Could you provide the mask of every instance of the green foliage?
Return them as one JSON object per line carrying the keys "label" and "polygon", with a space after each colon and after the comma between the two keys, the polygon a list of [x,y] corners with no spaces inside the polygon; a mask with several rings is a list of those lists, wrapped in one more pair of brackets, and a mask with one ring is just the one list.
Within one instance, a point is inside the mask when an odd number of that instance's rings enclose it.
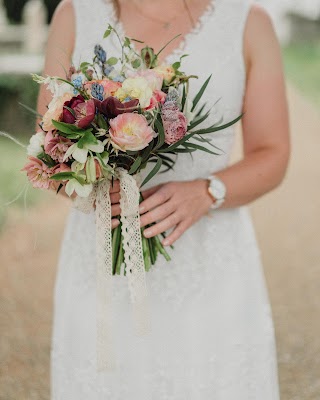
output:
{"label": "green foliage", "polygon": [[16,75],[2,74],[0,77],[0,96],[1,100],[0,119],[0,130],[9,132],[17,136],[26,135],[29,137],[34,132],[35,126],[35,115],[34,115],[19,104],[20,103],[24,104],[32,109],[36,109],[36,105],[39,86],[29,75]]}
{"label": "green foliage", "polygon": [[320,106],[320,43],[309,42],[307,43],[298,43],[292,44],[284,48],[283,51],[284,64],[286,73],[290,80],[297,86],[299,90],[313,101],[316,105]]}

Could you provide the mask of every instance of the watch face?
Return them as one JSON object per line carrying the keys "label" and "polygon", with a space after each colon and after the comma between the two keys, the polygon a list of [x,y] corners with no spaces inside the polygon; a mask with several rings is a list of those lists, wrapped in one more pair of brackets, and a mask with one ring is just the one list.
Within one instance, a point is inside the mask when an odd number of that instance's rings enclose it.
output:
{"label": "watch face", "polygon": [[217,179],[213,179],[211,182],[210,186],[212,194],[217,200],[224,199],[226,193],[226,189],[225,186],[222,181],[221,181]]}

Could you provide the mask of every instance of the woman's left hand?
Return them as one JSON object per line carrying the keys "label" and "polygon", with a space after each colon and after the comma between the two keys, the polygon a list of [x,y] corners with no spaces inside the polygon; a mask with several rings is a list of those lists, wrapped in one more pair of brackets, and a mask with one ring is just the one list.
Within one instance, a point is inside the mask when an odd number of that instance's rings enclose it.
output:
{"label": "woman's left hand", "polygon": [[174,229],[167,238],[162,241],[162,244],[166,246],[172,245],[185,231],[202,217],[207,214],[213,201],[207,190],[208,184],[206,179],[198,179],[191,181],[174,181],[159,185],[142,192],[144,200],[140,205],[141,223],[142,227],[156,222],[156,224],[144,230],[144,236],[148,238],[158,235],[174,227]]}

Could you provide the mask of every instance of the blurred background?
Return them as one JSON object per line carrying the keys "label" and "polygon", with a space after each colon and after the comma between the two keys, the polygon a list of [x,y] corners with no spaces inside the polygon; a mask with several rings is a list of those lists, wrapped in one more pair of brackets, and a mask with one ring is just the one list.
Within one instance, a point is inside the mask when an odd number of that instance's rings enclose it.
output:
{"label": "blurred background", "polygon": [[[260,0],[272,16],[282,45],[291,119],[293,149],[290,166],[285,182],[280,188],[257,201],[251,206],[261,250],[272,306],[276,332],[279,372],[282,400],[320,400],[320,303],[319,294],[320,262],[319,229],[320,183],[319,153],[320,142],[320,0]],[[49,362],[53,289],[59,246],[69,202],[54,195],[30,189],[23,174],[19,171],[25,161],[25,150],[7,139],[0,138],[0,373],[0,400],[49,400]],[[25,145],[34,130],[34,118],[19,103],[35,108],[38,87],[30,78],[30,72],[41,72],[48,25],[59,0],[0,0],[0,130],[14,133]],[[234,152],[234,160],[241,155],[240,133]]]}

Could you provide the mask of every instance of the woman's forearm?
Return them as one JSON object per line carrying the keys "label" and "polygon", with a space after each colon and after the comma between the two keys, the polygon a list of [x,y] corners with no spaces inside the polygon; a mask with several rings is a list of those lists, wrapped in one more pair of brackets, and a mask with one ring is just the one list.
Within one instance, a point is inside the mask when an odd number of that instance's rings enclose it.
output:
{"label": "woman's forearm", "polygon": [[245,156],[244,159],[214,174],[225,183],[227,190],[226,198],[221,208],[227,208],[245,205],[253,201],[278,186],[284,178],[288,162],[289,154],[287,149],[262,148],[251,153]]}

